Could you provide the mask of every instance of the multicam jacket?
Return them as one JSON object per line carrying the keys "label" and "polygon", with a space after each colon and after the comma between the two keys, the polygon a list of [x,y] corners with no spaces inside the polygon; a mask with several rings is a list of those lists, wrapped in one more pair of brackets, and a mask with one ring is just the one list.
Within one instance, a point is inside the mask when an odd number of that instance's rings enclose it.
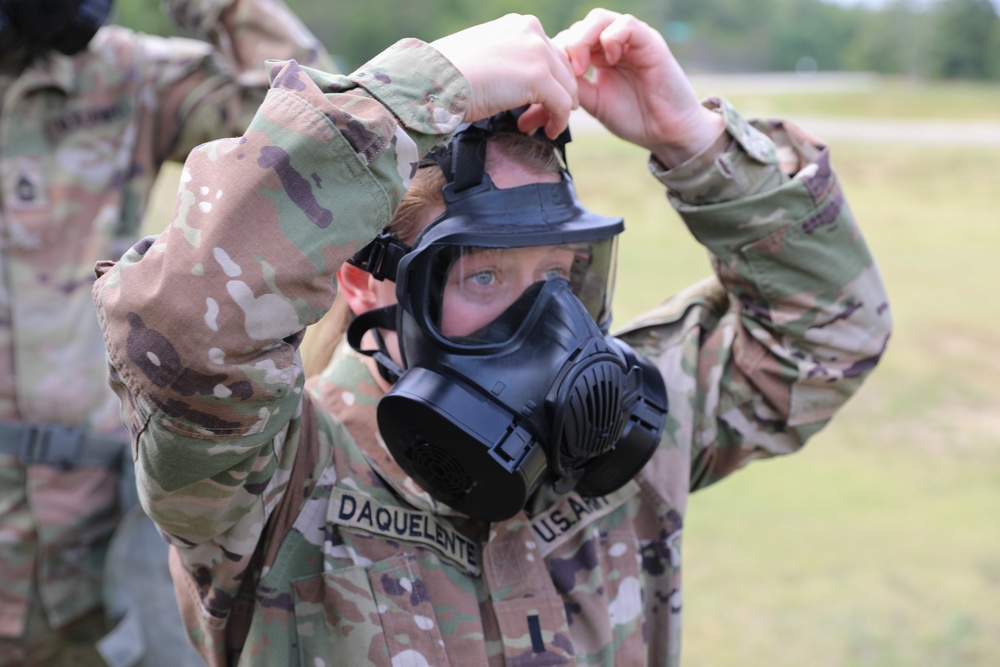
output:
{"label": "multicam jacket", "polygon": [[669,300],[622,334],[663,370],[672,412],[660,447],[638,478],[610,496],[593,499],[538,492],[524,512],[502,523],[480,524],[436,503],[400,470],[378,435],[374,412],[381,393],[361,358],[343,347],[325,372],[305,384],[297,349],[305,328],[329,309],[335,290],[334,271],[389,220],[419,156],[448,137],[464,113],[465,81],[426,44],[406,39],[346,78],[305,71],[293,62],[273,64],[271,92],[244,137],[201,146],[187,159],[175,221],[160,237],[137,244],[116,263],[102,263],[94,293],[126,422],[135,440],[136,470],[144,505],[173,545],[172,565],[191,639],[213,665],[675,665],[679,657],[681,534],[688,493],[724,476],[751,458],[794,452],[827,422],[877,362],[889,336],[887,300],[879,274],[844,200],[825,147],[788,123],[748,124],[723,101],[707,101],[725,115],[728,130],[711,150],[668,172],[653,164],[678,212],[713,257],[716,276]]}
{"label": "multicam jacket", "polygon": [[[103,341],[90,295],[95,261],[120,254],[135,242],[155,177],[166,158],[183,158],[193,146],[214,138],[237,135],[245,129],[268,88],[264,57],[284,57],[328,67],[328,54],[282,3],[271,0],[167,0],[166,5],[181,26],[218,44],[218,49],[200,40],[144,36],[114,25],[101,29],[84,52],[72,57],[52,53],[0,87],[0,339],[0,421],[51,424],[85,428],[92,434],[115,434],[126,443],[118,399],[109,389]],[[0,453],[0,638],[22,635],[32,579],[37,570],[39,591],[50,625],[58,628],[99,603],[102,556],[118,517],[114,472],[94,466],[65,470],[49,465],[22,465],[18,458]]]}

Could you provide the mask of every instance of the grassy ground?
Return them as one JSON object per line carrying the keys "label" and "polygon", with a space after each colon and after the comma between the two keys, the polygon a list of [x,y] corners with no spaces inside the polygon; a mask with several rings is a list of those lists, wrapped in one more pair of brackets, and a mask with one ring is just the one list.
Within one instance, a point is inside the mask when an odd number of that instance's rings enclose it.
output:
{"label": "grassy ground", "polygon": [[728,88],[725,83],[714,85],[703,84],[696,79],[696,88],[701,95],[714,94],[724,95],[742,109],[752,110],[765,116],[792,118],[799,116],[851,116],[877,119],[882,118],[916,120],[939,119],[956,119],[1000,122],[1000,86],[958,82],[938,83],[930,86],[925,83],[887,77],[871,80],[871,84],[849,93],[833,90],[824,90],[804,76],[801,86],[809,92],[796,91],[753,93],[744,85],[734,85]]}
{"label": "grassy ground", "polygon": [[[754,465],[692,498],[685,533],[686,618],[684,660],[686,665],[796,667],[993,667],[1000,662],[1000,321],[994,289],[1000,280],[997,176],[1000,172],[1000,147],[954,148],[838,141],[832,144],[834,160],[853,208],[880,263],[891,294],[896,333],[883,364],[837,419],[798,456]],[[657,184],[645,175],[643,153],[596,135],[583,135],[570,145],[570,162],[584,200],[596,211],[625,215],[627,231],[623,238],[616,320],[620,323],[709,271],[705,255],[667,208]],[[1000,90],[957,85],[922,88],[891,81],[880,91],[805,95],[728,95],[744,108],[771,115],[852,115],[884,118],[999,119]],[[172,206],[176,170],[167,171],[147,228],[155,229]]]}

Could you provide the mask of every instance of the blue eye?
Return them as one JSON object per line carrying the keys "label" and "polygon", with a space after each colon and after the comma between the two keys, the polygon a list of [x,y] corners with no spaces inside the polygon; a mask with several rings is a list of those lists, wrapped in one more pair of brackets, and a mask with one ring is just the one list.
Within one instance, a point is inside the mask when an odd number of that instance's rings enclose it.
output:
{"label": "blue eye", "polygon": [[544,280],[549,280],[566,277],[566,272],[561,268],[557,268],[548,269],[543,275]]}
{"label": "blue eye", "polygon": [[483,271],[471,275],[467,278],[477,284],[475,285],[484,286],[489,285],[493,283],[495,278],[493,272],[487,271]]}

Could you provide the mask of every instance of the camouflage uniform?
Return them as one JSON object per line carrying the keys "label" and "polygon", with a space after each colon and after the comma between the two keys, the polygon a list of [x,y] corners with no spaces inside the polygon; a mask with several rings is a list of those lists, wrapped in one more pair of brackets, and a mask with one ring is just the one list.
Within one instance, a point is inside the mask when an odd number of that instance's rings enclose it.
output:
{"label": "camouflage uniform", "polygon": [[244,137],[202,146],[187,159],[174,222],[158,239],[146,239],[115,263],[102,262],[94,292],[127,425],[136,441],[137,475],[144,504],[174,546],[170,560],[191,638],[213,665],[675,665],[679,657],[681,534],[688,492],[713,482],[753,458],[793,452],[824,425],[877,363],[890,333],[887,299],[878,271],[846,204],[824,146],[789,124],[762,123],[753,128],[721,100],[706,101],[725,115],[728,129],[711,150],[666,173],[654,163],[651,170],[669,186],[671,202],[712,257],[717,275],[666,302],[623,334],[663,370],[672,407],[662,445],[639,477],[608,497],[592,499],[541,492],[514,518],[494,525],[472,521],[435,502],[402,473],[378,435],[374,410],[381,394],[361,357],[342,346],[325,372],[306,386],[296,349],[304,328],[331,306],[336,269],[388,221],[421,154],[447,138],[464,113],[465,83],[430,47],[405,39],[347,78],[305,71],[293,62],[273,64],[271,93]]}
{"label": "camouflage uniform", "polygon": [[[155,177],[166,158],[183,158],[193,146],[216,137],[237,135],[245,129],[268,88],[264,56],[298,59],[329,68],[329,56],[289,9],[275,0],[167,0],[166,6],[181,27],[216,43],[141,35],[115,25],[102,28],[83,52],[70,58],[54,52],[32,64],[17,77],[0,78],[0,249],[0,421],[82,427],[93,437],[118,438],[126,455],[128,437],[121,425],[119,399],[109,390],[103,342],[90,294],[96,260],[119,255],[135,242]],[[88,465],[66,469],[50,465],[27,465],[9,453],[0,453],[0,664],[25,664],[26,643],[37,641],[50,648],[55,642],[46,626],[59,629],[100,607],[103,553],[120,514],[113,467]],[[42,606],[31,610],[33,639],[24,636],[32,594]]]}

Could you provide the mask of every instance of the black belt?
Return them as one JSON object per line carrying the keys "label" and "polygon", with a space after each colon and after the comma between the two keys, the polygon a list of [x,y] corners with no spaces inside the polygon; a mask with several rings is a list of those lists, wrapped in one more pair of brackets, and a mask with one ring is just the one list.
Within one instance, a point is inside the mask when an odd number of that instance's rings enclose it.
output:
{"label": "black belt", "polygon": [[80,428],[44,423],[5,422],[0,420],[0,454],[16,457],[23,465],[43,464],[65,468],[86,467],[97,467],[119,469],[123,466],[128,448],[127,442],[113,438],[92,436]]}

